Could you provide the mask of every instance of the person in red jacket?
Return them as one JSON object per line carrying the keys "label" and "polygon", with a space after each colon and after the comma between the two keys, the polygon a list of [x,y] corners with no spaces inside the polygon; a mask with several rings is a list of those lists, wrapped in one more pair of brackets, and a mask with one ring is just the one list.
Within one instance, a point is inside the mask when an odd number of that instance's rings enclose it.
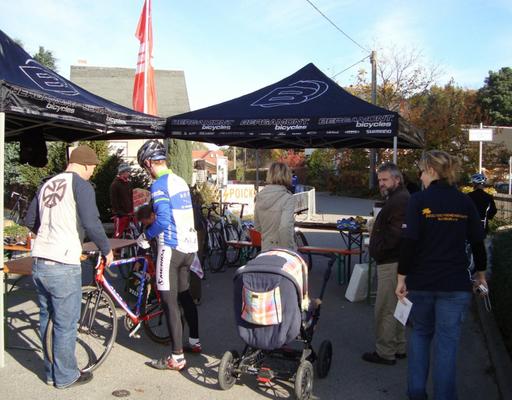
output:
{"label": "person in red jacket", "polygon": [[118,168],[118,174],[110,186],[110,197],[112,213],[114,218],[114,238],[120,238],[127,227],[128,227],[133,210],[133,190],[130,181],[131,168],[129,164],[125,163],[121,163]]}

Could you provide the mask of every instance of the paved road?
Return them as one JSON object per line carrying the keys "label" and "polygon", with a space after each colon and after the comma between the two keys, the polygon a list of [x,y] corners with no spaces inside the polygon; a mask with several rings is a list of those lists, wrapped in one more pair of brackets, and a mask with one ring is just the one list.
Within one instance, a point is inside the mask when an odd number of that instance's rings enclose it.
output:
{"label": "paved road", "polygon": [[[167,349],[153,343],[145,336],[138,340],[129,339],[121,324],[117,342],[107,361],[95,374],[93,382],[81,387],[60,391],[45,385],[42,379],[42,365],[40,352],[9,349],[6,358],[7,367],[0,371],[0,389],[12,399],[66,399],[73,398],[96,399],[114,398],[111,393],[122,388],[128,390],[132,399],[229,399],[294,398],[291,384],[277,382],[269,385],[258,384],[250,377],[245,377],[229,391],[223,392],[218,389],[216,376],[219,359],[227,349],[242,349],[243,345],[237,334],[232,313],[232,269],[222,273],[210,274],[204,282],[203,304],[199,307],[202,342],[205,354],[188,356],[188,369],[182,373],[152,370],[143,364],[148,358],[161,356]],[[331,277],[322,307],[322,313],[313,344],[317,349],[322,340],[329,339],[333,342],[334,356],[331,371],[326,379],[314,381],[314,398],[357,400],[384,400],[405,399],[406,361],[400,361],[394,366],[382,366],[365,363],[360,359],[362,352],[373,350],[373,308],[365,302],[351,303],[344,299],[345,286],[339,286]],[[499,398],[489,359],[480,328],[475,318],[475,314],[472,310],[465,321],[459,361],[459,399],[495,400]],[[23,290],[8,296],[8,339],[10,345],[39,346],[35,331],[38,319],[34,293],[28,280],[22,286]],[[317,200],[318,210],[325,213],[324,220],[335,220],[341,215],[368,215],[373,202],[364,200],[331,196],[319,192]],[[312,245],[333,246],[342,244],[338,233],[323,231],[309,231],[305,233]],[[318,293],[327,262],[320,257],[314,259],[310,290],[313,297]]]}

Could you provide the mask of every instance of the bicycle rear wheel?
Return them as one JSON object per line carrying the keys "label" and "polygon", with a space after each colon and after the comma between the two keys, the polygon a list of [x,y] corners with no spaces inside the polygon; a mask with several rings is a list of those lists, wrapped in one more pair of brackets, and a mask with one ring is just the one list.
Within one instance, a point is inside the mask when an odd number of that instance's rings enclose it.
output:
{"label": "bicycle rear wheel", "polygon": [[[80,318],[78,324],[77,341],[75,351],[78,367],[82,372],[95,370],[105,361],[113,346],[117,335],[118,323],[116,313],[115,306],[111,298],[106,293],[94,286],[84,286],[82,289],[82,301]],[[45,348],[48,359],[53,363],[53,320],[50,318],[45,335]]]}
{"label": "bicycle rear wheel", "polygon": [[[294,237],[295,235],[295,240],[297,247],[303,247],[308,246],[308,243],[306,238],[303,232],[299,230],[295,230]],[[308,266],[308,269],[311,270],[312,266],[312,258],[311,254],[307,253],[306,254],[302,253],[301,253],[303,257],[306,261]]]}
{"label": "bicycle rear wheel", "polygon": [[143,322],[143,328],[150,339],[157,343],[164,344],[170,343],[171,339],[166,319],[161,303],[159,302],[155,292],[156,289],[151,284],[147,284],[145,290],[144,296],[145,300],[142,314],[152,316],[152,317]]}
{"label": "bicycle rear wheel", "polygon": [[217,228],[213,228],[208,231],[208,254],[206,258],[206,264],[210,271],[215,272],[219,272],[224,265],[226,255],[224,249],[225,246],[222,234]]}

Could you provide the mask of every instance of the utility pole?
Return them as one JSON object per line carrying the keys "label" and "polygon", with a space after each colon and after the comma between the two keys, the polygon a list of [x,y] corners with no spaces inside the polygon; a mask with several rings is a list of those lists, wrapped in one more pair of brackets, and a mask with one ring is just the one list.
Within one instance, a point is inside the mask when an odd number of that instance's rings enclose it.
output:
{"label": "utility pole", "polygon": [[[479,142],[479,173],[482,173],[482,160],[483,156],[482,155],[483,149],[483,145],[481,139]],[[480,129],[483,129],[483,124],[484,123],[480,122]]]}
{"label": "utility pole", "polygon": [[[371,68],[371,98],[372,104],[377,105],[377,70],[376,51],[372,51],[370,56]],[[371,148],[369,156],[370,157],[369,180],[369,188],[373,190],[376,186],[376,172],[375,174],[376,166],[376,149]]]}

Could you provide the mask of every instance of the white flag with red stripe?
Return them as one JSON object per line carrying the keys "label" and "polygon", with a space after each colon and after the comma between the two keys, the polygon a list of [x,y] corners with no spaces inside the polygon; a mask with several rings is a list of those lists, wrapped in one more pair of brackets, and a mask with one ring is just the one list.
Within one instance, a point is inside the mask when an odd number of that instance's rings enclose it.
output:
{"label": "white flag with red stripe", "polygon": [[133,109],[142,112],[153,115],[157,115],[156,92],[154,77],[154,70],[151,63],[153,42],[152,31],[151,6],[151,0],[145,0],[142,12],[138,24],[135,35],[139,39],[140,45],[137,63],[137,67],[134,84],[133,95]]}

